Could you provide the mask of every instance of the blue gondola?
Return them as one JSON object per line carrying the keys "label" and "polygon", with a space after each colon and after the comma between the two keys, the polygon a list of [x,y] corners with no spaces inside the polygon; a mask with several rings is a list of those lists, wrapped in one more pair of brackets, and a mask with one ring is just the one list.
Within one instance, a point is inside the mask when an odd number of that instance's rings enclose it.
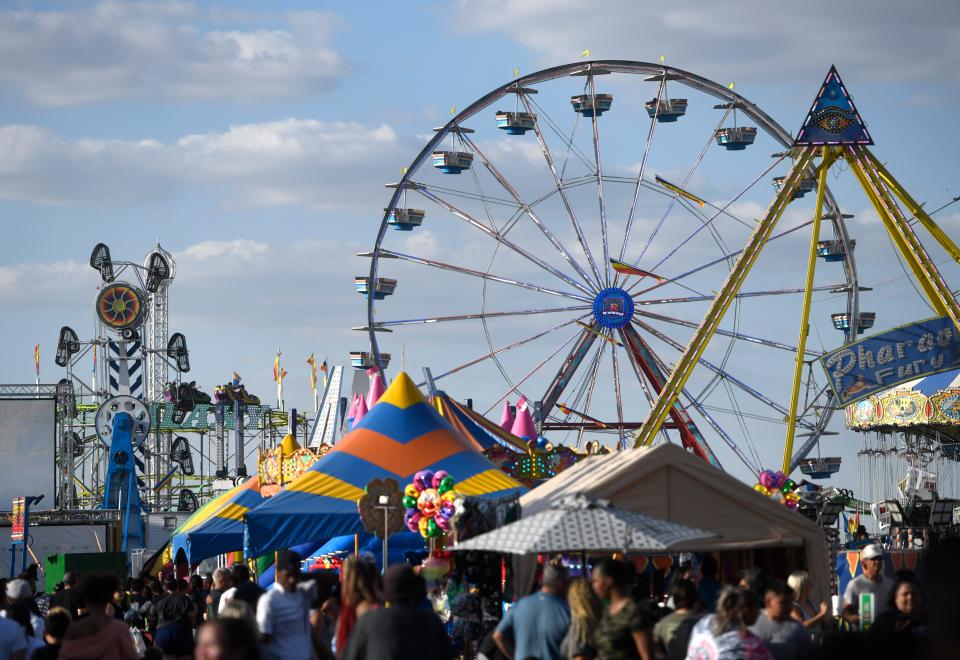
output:
{"label": "blue gondola", "polygon": [[[843,242],[839,240],[824,240],[818,242],[818,256],[822,258],[827,262],[840,262],[844,260],[846,255]],[[855,246],[856,242],[855,239],[849,241],[851,251]]]}
{"label": "blue gondola", "polygon": [[[352,351],[350,354],[351,363],[354,368],[361,369],[368,369],[375,366],[374,358],[372,353],[360,351]],[[391,355],[388,353],[380,353],[382,366],[385,370],[389,366]]]}
{"label": "blue gondola", "polygon": [[433,166],[437,168],[442,172],[448,174],[459,174],[463,171],[470,168],[473,158],[473,154],[467,152],[453,151],[435,151],[432,155]]}
{"label": "blue gondola", "polygon": [[523,135],[529,130],[533,129],[536,119],[536,115],[532,113],[522,112],[496,111],[496,119],[498,128],[505,131],[508,135]]}
{"label": "blue gondola", "polygon": [[[859,322],[857,326],[857,333],[861,335],[864,331],[873,327],[877,313],[871,312],[860,312],[859,317]],[[850,330],[850,322],[848,313],[831,314],[831,319],[834,326],[837,330],[846,331]]]}
{"label": "blue gondola", "polygon": [[[799,199],[805,196],[806,193],[815,189],[816,185],[816,181],[812,178],[805,178],[800,181],[792,195],[792,199]],[[778,192],[782,189],[785,178],[784,176],[773,177],[772,183],[774,187]]]}
{"label": "blue gondola", "polygon": [[387,224],[396,230],[403,231],[411,231],[416,227],[420,226],[425,216],[425,211],[421,209],[403,208],[396,208],[389,211],[387,219]]}
{"label": "blue gondola", "polygon": [[729,151],[733,151],[744,150],[748,146],[754,143],[757,133],[757,128],[753,127],[728,127],[717,130],[715,135],[718,145],[725,147]]}
{"label": "blue gondola", "polygon": [[801,473],[813,479],[824,479],[828,478],[839,471],[842,461],[842,457],[827,457],[825,458],[810,458],[802,460],[799,465]]}
{"label": "blue gondola", "polygon": [[611,94],[596,94],[592,96],[589,94],[582,94],[571,97],[571,103],[575,112],[579,113],[584,117],[589,118],[595,116],[600,117],[603,113],[611,108],[613,97]]}
{"label": "blue gondola", "polygon": [[688,103],[687,99],[668,99],[664,98],[659,100],[655,98],[650,101],[646,102],[645,106],[650,118],[655,118],[659,122],[665,123],[674,122],[686,113]]}
{"label": "blue gondola", "polygon": [[[397,279],[385,278],[376,278],[373,288],[373,295],[376,300],[382,300],[394,293],[397,283]],[[363,295],[368,295],[370,289],[369,282],[369,278],[365,276],[357,276],[355,280],[356,291]]]}

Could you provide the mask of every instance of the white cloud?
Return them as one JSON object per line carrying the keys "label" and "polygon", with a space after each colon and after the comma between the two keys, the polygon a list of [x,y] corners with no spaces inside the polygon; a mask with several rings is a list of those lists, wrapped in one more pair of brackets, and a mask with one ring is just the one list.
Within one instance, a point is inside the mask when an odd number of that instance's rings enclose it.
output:
{"label": "white cloud", "polygon": [[116,206],[166,198],[173,191],[195,185],[224,185],[232,203],[267,206],[298,204],[314,210],[339,210],[368,197],[371,187],[378,188],[405,154],[393,129],[389,125],[368,126],[350,122],[326,122],[308,119],[288,119],[278,121],[234,126],[223,132],[189,135],[167,144],[152,140],[68,140],[51,131],[34,126],[12,125],[0,127],[0,198],[51,205]]}
{"label": "white cloud", "polygon": [[705,2],[678,0],[667,5],[621,0],[586,2],[547,0],[462,0],[455,23],[460,29],[501,31],[538,54],[542,66],[574,60],[583,48],[590,48],[593,59],[632,59],[653,62],[664,53],[669,64],[726,80],[780,82],[794,75],[821,71],[834,62],[844,71],[881,81],[926,80],[958,81],[960,54],[952,45],[960,35],[960,7],[952,0],[932,0],[919,7],[890,0],[869,3],[820,0],[798,4],[773,3],[756,0]]}
{"label": "white cloud", "polygon": [[33,103],[49,106],[68,106],[133,98],[179,100],[261,99],[302,96],[328,89],[346,72],[342,57],[330,46],[332,29],[339,23],[330,13],[304,12],[282,16],[274,29],[236,29],[236,20],[227,25],[224,12],[206,11],[188,2],[107,2],[55,10],[0,11],[0,81],[18,90]]}

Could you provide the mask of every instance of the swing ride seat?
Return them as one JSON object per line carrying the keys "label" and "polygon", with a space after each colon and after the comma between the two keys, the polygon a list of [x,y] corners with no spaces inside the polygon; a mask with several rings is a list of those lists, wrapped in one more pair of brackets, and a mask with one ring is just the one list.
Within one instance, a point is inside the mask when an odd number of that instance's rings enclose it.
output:
{"label": "swing ride seat", "polygon": [[473,154],[467,152],[451,151],[438,151],[432,153],[433,166],[437,168],[442,172],[446,174],[459,174],[464,170],[469,169],[472,163],[473,158]]}
{"label": "swing ride seat", "polygon": [[729,151],[745,150],[747,146],[753,144],[757,134],[757,128],[753,127],[729,127],[725,128],[721,128],[716,131],[715,137],[718,145],[725,147]]}
{"label": "swing ride seat", "polygon": [[801,473],[812,479],[824,479],[828,478],[839,471],[842,461],[842,457],[826,457],[824,458],[810,458],[802,460],[799,466]]}
{"label": "swing ride seat", "polygon": [[[397,280],[389,278],[375,278],[373,289],[374,300],[382,300],[394,293],[397,285]],[[369,277],[365,276],[356,276],[355,281],[356,291],[363,295],[368,295],[370,291],[369,281]]]}
{"label": "swing ride seat", "polygon": [[663,123],[676,122],[678,118],[686,113],[688,103],[687,99],[657,99],[655,98],[645,103],[646,109],[650,118],[656,118],[657,121]]}
{"label": "swing ride seat", "polygon": [[[792,195],[792,199],[799,199],[805,196],[806,193],[815,189],[816,185],[816,181],[812,178],[803,178],[798,184]],[[774,187],[778,192],[782,189],[785,178],[784,176],[779,176],[772,179],[772,183]]]}
{"label": "swing ride seat", "polygon": [[404,231],[411,231],[416,227],[420,226],[425,216],[425,211],[421,209],[403,208],[396,208],[389,211],[387,219],[387,224],[395,230]]}
{"label": "swing ride seat", "polygon": [[[846,253],[842,241],[838,240],[824,240],[818,242],[817,252],[819,257],[823,258],[827,262],[840,262],[845,259]],[[855,246],[856,240],[850,240],[850,246],[852,250]]]}
{"label": "swing ride seat", "polygon": [[[871,312],[860,312],[859,317],[859,322],[857,326],[857,334],[861,334],[866,330],[873,327],[877,313]],[[834,326],[837,330],[846,331],[850,330],[850,322],[848,313],[841,313],[831,314],[831,319]]]}
{"label": "swing ride seat", "polygon": [[508,135],[524,135],[527,131],[532,129],[536,120],[536,115],[532,113],[522,112],[496,111],[496,119],[498,128],[505,131]]}
{"label": "swing ride seat", "polygon": [[[373,354],[368,352],[360,351],[352,351],[350,354],[351,363],[354,368],[361,369],[367,369],[376,366]],[[380,353],[382,366],[385,370],[389,366],[391,355],[388,353]]]}
{"label": "swing ride seat", "polygon": [[584,117],[590,118],[594,116],[600,117],[603,113],[611,108],[613,97],[611,94],[596,94],[592,96],[589,94],[576,95],[571,97],[571,103],[575,112],[579,113]]}

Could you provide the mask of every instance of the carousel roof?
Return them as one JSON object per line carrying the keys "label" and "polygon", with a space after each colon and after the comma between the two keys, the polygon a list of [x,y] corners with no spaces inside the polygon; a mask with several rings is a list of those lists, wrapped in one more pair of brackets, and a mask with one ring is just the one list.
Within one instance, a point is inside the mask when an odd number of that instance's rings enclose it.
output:
{"label": "carousel roof", "polygon": [[940,433],[960,438],[960,370],[953,370],[905,382],[856,402],[848,405],[846,409],[848,427],[855,430],[866,431],[872,430],[887,431],[898,429],[911,429],[918,432]]}

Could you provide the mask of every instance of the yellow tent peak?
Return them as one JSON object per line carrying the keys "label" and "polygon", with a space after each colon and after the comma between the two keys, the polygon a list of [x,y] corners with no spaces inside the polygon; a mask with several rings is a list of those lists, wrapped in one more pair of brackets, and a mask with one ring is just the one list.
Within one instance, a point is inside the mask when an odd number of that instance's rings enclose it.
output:
{"label": "yellow tent peak", "polygon": [[295,452],[301,448],[292,434],[287,434],[282,441],[281,445],[284,457],[292,456]]}
{"label": "yellow tent peak", "polygon": [[404,372],[399,372],[377,403],[387,402],[401,409],[404,409],[412,405],[425,402],[424,397],[409,376]]}

